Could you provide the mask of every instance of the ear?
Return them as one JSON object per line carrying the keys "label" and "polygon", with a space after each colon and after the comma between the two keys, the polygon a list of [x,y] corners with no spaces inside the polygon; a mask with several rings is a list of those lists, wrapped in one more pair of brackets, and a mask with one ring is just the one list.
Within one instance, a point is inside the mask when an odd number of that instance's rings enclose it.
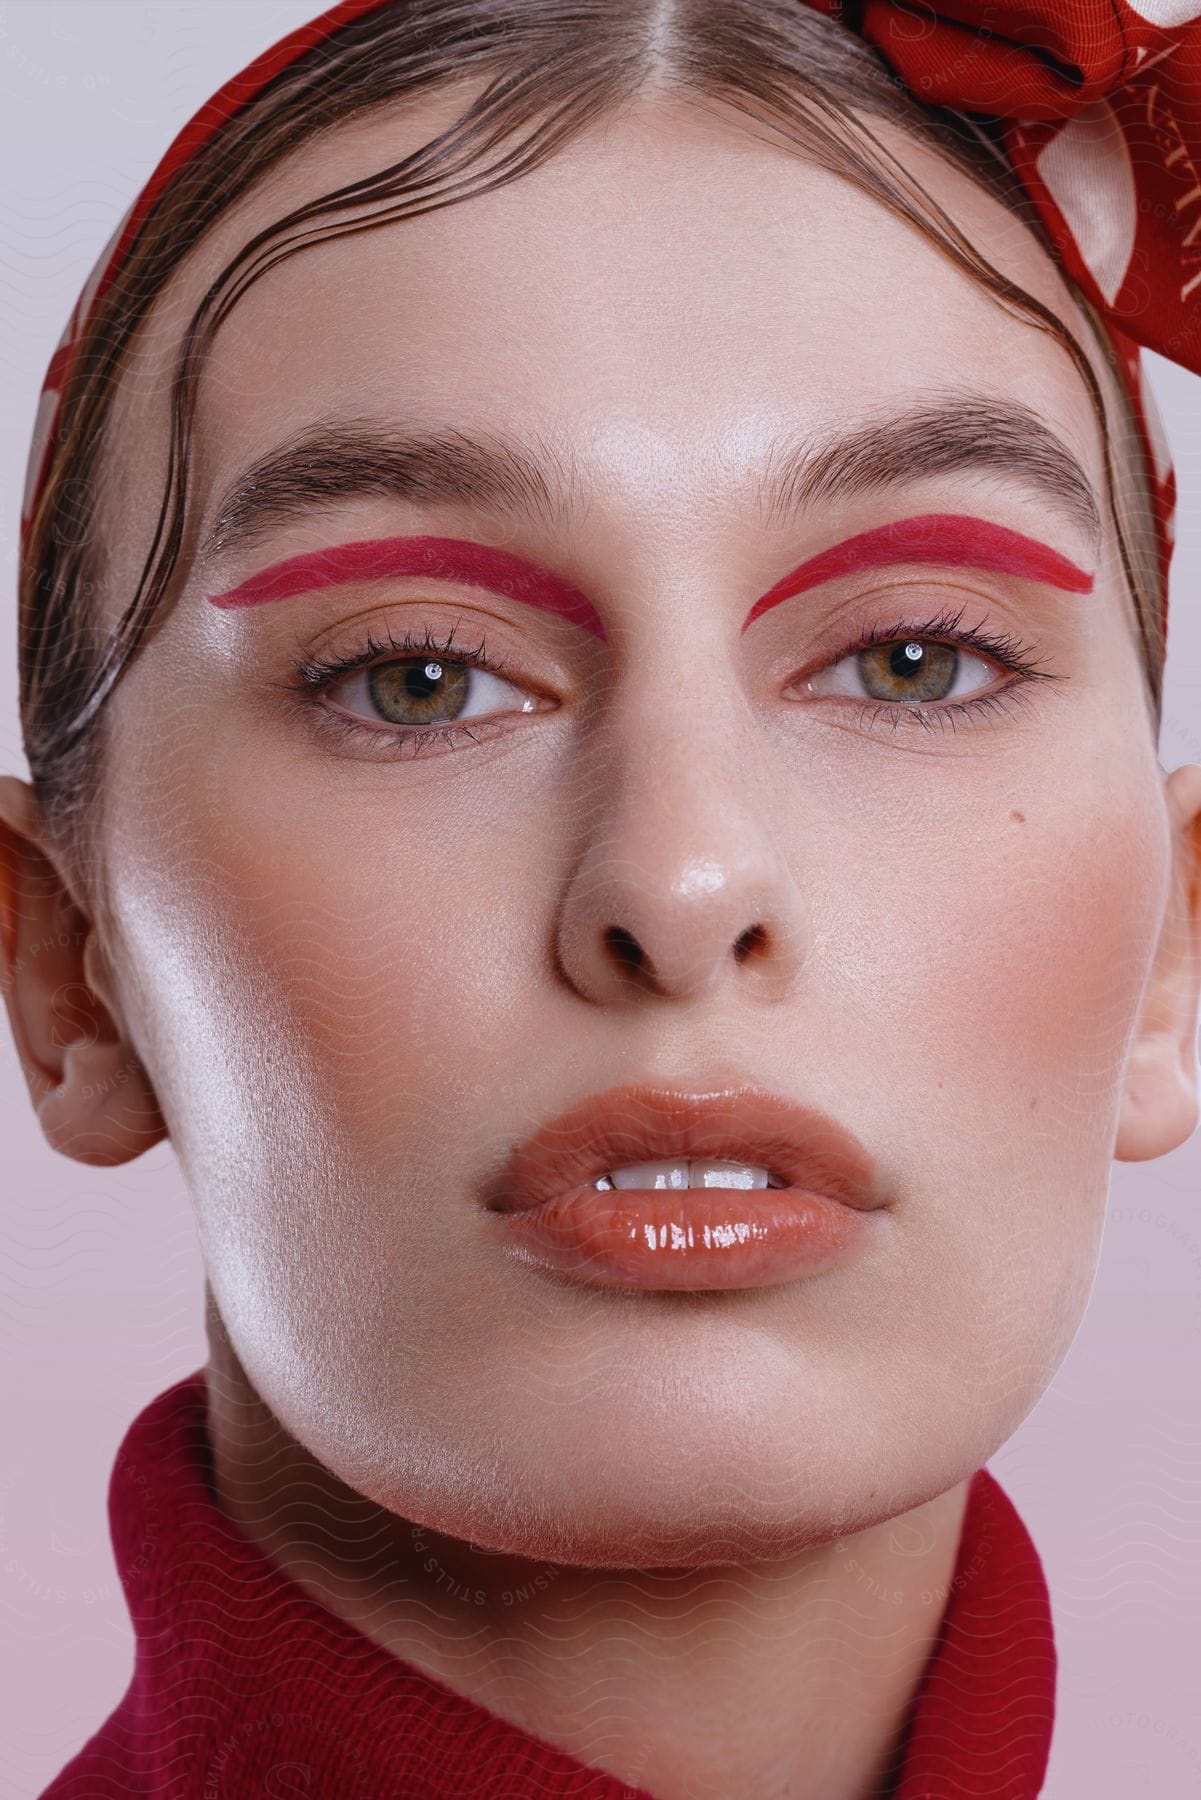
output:
{"label": "ear", "polygon": [[1183,1144],[1197,1127],[1199,1115],[1197,1056],[1198,1013],[1201,990],[1201,765],[1184,763],[1166,779],[1165,792],[1172,827],[1173,859],[1171,890],[1127,1074],[1114,1151],[1117,1160],[1138,1161],[1161,1156]]}
{"label": "ear", "polygon": [[32,785],[13,776],[0,777],[0,975],[15,1043],[41,1127],[53,1148],[81,1162],[109,1167],[133,1159],[168,1134],[147,1074],[125,1031],[115,984],[95,927],[63,875],[64,861],[49,842]]}

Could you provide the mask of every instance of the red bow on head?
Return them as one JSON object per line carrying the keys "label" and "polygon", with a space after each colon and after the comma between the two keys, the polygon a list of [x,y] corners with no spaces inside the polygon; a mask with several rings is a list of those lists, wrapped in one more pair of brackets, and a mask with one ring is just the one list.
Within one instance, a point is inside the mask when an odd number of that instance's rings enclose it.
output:
{"label": "red bow on head", "polygon": [[[997,0],[990,4],[901,5],[888,0],[866,0],[859,28],[920,101],[1010,120],[1002,136],[1007,155],[1060,251],[1066,269],[1112,324],[1137,343],[1201,373],[1201,0],[1089,0],[1077,5]],[[817,9],[838,16],[837,0],[809,0]]]}

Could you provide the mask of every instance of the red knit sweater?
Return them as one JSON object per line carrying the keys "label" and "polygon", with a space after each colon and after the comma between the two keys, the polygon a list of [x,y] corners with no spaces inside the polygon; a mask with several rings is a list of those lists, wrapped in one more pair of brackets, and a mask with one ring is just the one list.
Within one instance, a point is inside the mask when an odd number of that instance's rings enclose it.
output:
{"label": "red knit sweater", "polygon": [[[136,1633],[136,1660],[130,1687],[114,1712],[45,1791],[41,1800],[259,1800],[260,1796],[304,1795],[310,1800],[551,1800],[652,1800],[503,1719],[394,1656],[313,1600],[219,1510],[214,1498],[203,1369],[158,1395],[133,1421],[119,1449],[110,1484],[109,1513],[116,1560]],[[940,1634],[912,1705],[895,1800],[1029,1800],[1041,1790],[1053,1723],[1056,1660],[1048,1593],[1039,1557],[1015,1509],[987,1468],[972,1476],[953,1582]]]}

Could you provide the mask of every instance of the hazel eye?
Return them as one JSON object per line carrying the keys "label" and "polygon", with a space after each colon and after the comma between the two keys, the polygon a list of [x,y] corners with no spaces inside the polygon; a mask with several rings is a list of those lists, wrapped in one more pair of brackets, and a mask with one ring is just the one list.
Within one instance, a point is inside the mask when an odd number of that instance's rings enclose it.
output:
{"label": "hazel eye", "polygon": [[328,702],[354,715],[380,724],[414,728],[452,724],[502,711],[534,711],[535,701],[511,683],[469,662],[427,653],[392,659],[358,669],[331,684],[326,691]]}
{"label": "hazel eye", "polygon": [[[874,643],[845,656],[812,677],[806,685],[813,693],[841,693],[853,698],[888,703],[899,702],[934,703],[977,692],[980,685],[986,686],[993,673],[983,658],[940,640],[909,635],[889,641]],[[960,677],[970,673],[970,664],[984,671],[985,681],[965,690],[957,685]]]}

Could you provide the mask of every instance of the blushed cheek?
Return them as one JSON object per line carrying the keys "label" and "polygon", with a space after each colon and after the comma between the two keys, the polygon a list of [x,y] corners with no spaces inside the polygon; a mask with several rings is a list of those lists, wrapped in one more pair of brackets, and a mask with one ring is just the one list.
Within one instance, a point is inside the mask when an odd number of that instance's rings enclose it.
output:
{"label": "blushed cheek", "polygon": [[[888,1143],[901,1194],[898,1245],[911,1260],[914,1285],[934,1279],[956,1318],[944,1335],[987,1360],[1002,1346],[1035,1367],[1057,1351],[1062,1323],[1075,1325],[1095,1266],[1128,1051],[1151,966],[1166,889],[1168,848],[1161,790],[1143,774],[1098,751],[1085,768],[1058,759],[1058,782],[1032,776],[1021,799],[947,807],[944,831],[924,835],[903,883],[862,897],[876,924],[863,941],[862,1017],[872,993],[888,996],[888,1008],[870,1048],[856,1027],[863,1069],[882,1084],[874,1140]],[[1017,1290],[1022,1302],[1011,1311],[1002,1296]],[[889,1114],[902,1122],[886,1139]]]}
{"label": "blushed cheek", "polygon": [[[1116,1124],[1129,1045],[1153,957],[1165,877],[1162,809],[1154,791],[1105,781],[1081,785],[1067,774],[1059,792],[1030,793],[1024,819],[992,834],[996,855],[973,859],[974,877],[956,895],[950,926],[962,942],[973,929],[981,948],[977,960],[960,959],[947,1020],[950,1051],[946,1095],[955,1094],[942,1181],[917,1223],[925,1272],[945,1254],[947,1291],[959,1295],[945,1337],[969,1363],[989,1372],[1000,1431],[1015,1429],[1063,1360],[1085,1310],[1100,1252]],[[956,1190],[973,1203],[957,1207]]]}
{"label": "blushed cheek", "polygon": [[[875,1360],[894,1354],[933,1419],[944,1408],[946,1442],[964,1425],[947,1369],[972,1369],[986,1429],[998,1444],[1025,1418],[1066,1354],[1087,1304],[1099,1255],[1123,1074],[1154,952],[1167,878],[1161,802],[1154,787],[1100,780],[1084,786],[1067,774],[1059,792],[1030,790],[1018,822],[1005,806],[991,819],[978,807],[968,830],[944,843],[923,912],[908,898],[913,982],[906,990],[905,1013],[916,1020],[919,971],[928,999],[922,1031],[896,1036],[888,1083],[895,1100],[924,1127],[893,1145],[903,1190],[897,1221],[896,1304],[874,1346]],[[917,1292],[928,1298],[923,1309],[910,1304]]]}
{"label": "blushed cheek", "polygon": [[974,916],[982,939],[975,991],[963,993],[968,1030],[964,1054],[988,1055],[997,1085],[1032,1114],[1051,1112],[1064,1130],[1091,1134],[1115,1115],[1131,1036],[1152,962],[1165,891],[1167,847],[1160,828],[1163,812],[1156,795],[1106,784],[1087,790],[1084,801],[1027,807],[1025,823],[1011,822],[1008,853],[979,871],[958,928],[967,932]]}
{"label": "blushed cheek", "polygon": [[[147,976],[152,984],[185,1144],[210,1171],[214,1155],[251,1170],[266,1207],[280,1186],[304,1187],[318,1207],[322,1182],[335,1217],[339,1190],[388,1194],[385,1212],[403,1203],[401,1173],[418,1188],[428,1167],[446,1169],[470,1101],[498,1074],[530,997],[519,995],[512,932],[524,905],[520,871],[487,866],[470,851],[410,840],[402,829],[381,830],[269,808],[257,831],[231,832],[227,821],[190,887],[176,878],[169,903],[176,948],[169,959],[149,950]],[[371,1230],[370,1208],[364,1208],[355,1228]],[[255,1204],[245,1189],[240,1206]]]}

